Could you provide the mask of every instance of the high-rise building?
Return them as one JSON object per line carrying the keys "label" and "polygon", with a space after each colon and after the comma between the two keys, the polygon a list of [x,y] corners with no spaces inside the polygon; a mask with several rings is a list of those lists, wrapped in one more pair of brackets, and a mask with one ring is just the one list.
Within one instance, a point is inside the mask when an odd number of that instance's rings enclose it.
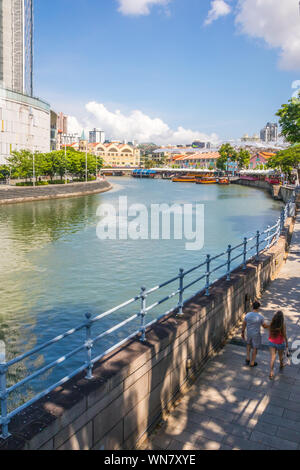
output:
{"label": "high-rise building", "polygon": [[93,130],[89,132],[89,143],[104,143],[105,141],[105,133],[99,129],[94,128]]}
{"label": "high-rise building", "polygon": [[26,149],[33,151],[46,152],[50,150],[50,108],[49,104],[33,96],[33,0],[0,0],[0,162],[4,163],[12,151]]}
{"label": "high-rise building", "polygon": [[268,122],[265,127],[261,130],[260,135],[260,137],[263,142],[277,142],[278,138],[278,124],[274,123]]}
{"label": "high-rise building", "polygon": [[31,96],[33,95],[33,0],[0,0],[0,80],[2,87]]}

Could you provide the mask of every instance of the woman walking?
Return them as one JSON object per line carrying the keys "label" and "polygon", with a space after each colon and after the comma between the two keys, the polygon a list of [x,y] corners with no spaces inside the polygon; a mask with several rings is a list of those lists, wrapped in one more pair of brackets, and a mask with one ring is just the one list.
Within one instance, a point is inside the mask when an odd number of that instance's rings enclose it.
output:
{"label": "woman walking", "polygon": [[271,357],[270,364],[270,380],[274,380],[274,366],[277,352],[278,352],[280,363],[280,369],[284,369],[284,356],[285,350],[288,350],[288,343],[284,315],[282,311],[278,311],[274,316],[271,323],[269,327],[270,334],[269,335],[269,344]]}

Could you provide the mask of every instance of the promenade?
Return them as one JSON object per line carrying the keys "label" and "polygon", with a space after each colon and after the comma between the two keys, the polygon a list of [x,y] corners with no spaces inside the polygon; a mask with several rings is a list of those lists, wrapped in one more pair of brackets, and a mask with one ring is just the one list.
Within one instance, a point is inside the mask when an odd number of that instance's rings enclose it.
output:
{"label": "promenade", "polygon": [[[253,369],[245,365],[246,348],[240,336],[241,326],[236,331],[234,336],[221,352],[209,361],[204,370],[184,397],[178,400],[177,406],[143,446],[144,449],[171,450],[265,450],[275,449],[290,450],[300,450],[300,365],[290,365],[280,373],[278,359],[275,370],[275,381],[269,381],[269,353],[267,345],[267,331],[263,336],[263,346],[257,358],[258,367]],[[267,320],[271,319],[274,312],[281,308],[285,312],[290,348],[295,340],[300,340],[300,214],[298,213],[288,260],[262,297],[262,313]]]}

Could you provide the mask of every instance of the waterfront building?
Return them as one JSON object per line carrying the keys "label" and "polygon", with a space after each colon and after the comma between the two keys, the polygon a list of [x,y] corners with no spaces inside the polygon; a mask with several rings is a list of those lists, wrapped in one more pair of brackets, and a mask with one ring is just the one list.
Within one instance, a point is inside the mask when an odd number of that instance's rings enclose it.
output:
{"label": "waterfront building", "polygon": [[[102,158],[104,162],[104,167],[118,167],[123,168],[127,167],[132,168],[139,167],[141,163],[141,159],[140,150],[136,147],[126,144],[109,143],[107,144],[97,143],[88,144],[88,151]],[[81,151],[85,151],[86,147],[87,141],[81,141],[79,145]]]}
{"label": "waterfront building", "polygon": [[219,152],[203,152],[201,153],[197,153],[190,155],[177,156],[177,157],[173,162],[173,164],[182,168],[189,168],[210,169],[212,170],[217,169],[217,162],[220,157]]}
{"label": "waterfront building", "polygon": [[4,164],[11,151],[26,149],[33,151],[49,152],[50,148],[50,107],[48,103],[33,96],[33,0],[0,0],[0,162]]}
{"label": "waterfront building", "polygon": [[89,143],[102,143],[102,145],[105,141],[105,135],[104,131],[94,128],[93,130],[89,132]]}
{"label": "waterfront building", "polygon": [[264,168],[270,158],[275,155],[275,153],[267,152],[262,151],[264,152],[259,152],[250,159],[249,169],[260,169],[261,165]]}

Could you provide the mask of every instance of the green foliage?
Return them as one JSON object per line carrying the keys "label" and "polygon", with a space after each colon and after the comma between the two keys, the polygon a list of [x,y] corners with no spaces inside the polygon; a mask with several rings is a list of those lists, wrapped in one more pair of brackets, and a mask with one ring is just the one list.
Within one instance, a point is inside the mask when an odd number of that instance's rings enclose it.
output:
{"label": "green foliage", "polygon": [[229,143],[222,145],[219,151],[220,157],[217,162],[217,168],[223,171],[227,170],[227,162],[237,162],[240,169],[244,168],[248,168],[250,163],[251,155],[248,150],[242,148],[238,151],[233,148]]}
{"label": "green foliage", "polygon": [[248,168],[250,163],[251,155],[249,151],[245,149],[240,149],[237,155],[237,159],[238,165],[240,169],[247,168]]}
{"label": "green foliage", "polygon": [[217,162],[217,168],[223,171],[227,170],[227,163],[229,159],[232,162],[237,160],[237,151],[228,143],[222,145],[219,151],[220,155],[220,157]]}
{"label": "green foliage", "polygon": [[[35,174],[36,178],[41,177],[49,177],[51,182],[58,175],[62,181],[67,173],[82,180],[85,178],[86,170],[86,154],[72,149],[67,149],[66,155],[64,150],[45,153],[36,153],[34,156],[34,160]],[[13,152],[8,159],[9,166],[11,167],[13,177],[32,180],[33,176],[33,154],[25,149],[18,152]],[[88,153],[87,158],[87,171],[88,177],[96,176],[96,169],[98,170],[103,167],[103,159]]]}
{"label": "green foliage", "polygon": [[300,91],[298,97],[299,98],[293,98],[287,102],[289,104],[283,104],[281,108],[278,111],[276,115],[280,117],[279,121],[281,128],[281,134],[285,137],[288,142],[292,143],[296,143],[300,142]]}
{"label": "green foliage", "polygon": [[3,179],[5,179],[9,177],[10,175],[10,170],[8,165],[0,165],[0,180]]}
{"label": "green foliage", "polygon": [[298,169],[300,162],[300,144],[295,146],[290,147],[287,149],[279,152],[268,160],[268,164],[267,165],[269,168],[278,169],[290,175],[293,169]]}

